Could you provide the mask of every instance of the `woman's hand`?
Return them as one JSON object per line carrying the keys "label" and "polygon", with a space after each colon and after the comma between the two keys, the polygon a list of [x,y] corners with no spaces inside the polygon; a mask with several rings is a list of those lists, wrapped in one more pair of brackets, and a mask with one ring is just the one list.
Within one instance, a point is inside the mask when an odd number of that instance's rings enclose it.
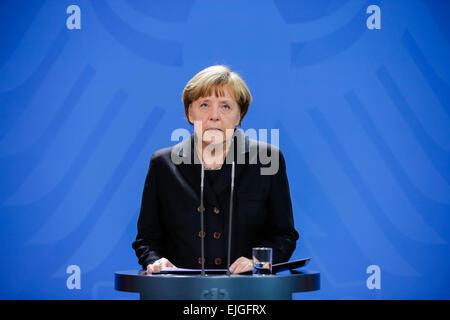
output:
{"label": "woman's hand", "polygon": [[175,267],[169,260],[165,258],[161,258],[153,263],[148,265],[146,271],[143,273],[150,275],[154,272],[159,272],[161,269],[171,267]]}
{"label": "woman's hand", "polygon": [[239,257],[230,267],[230,272],[234,274],[249,271],[253,270],[253,262],[252,260],[245,257]]}

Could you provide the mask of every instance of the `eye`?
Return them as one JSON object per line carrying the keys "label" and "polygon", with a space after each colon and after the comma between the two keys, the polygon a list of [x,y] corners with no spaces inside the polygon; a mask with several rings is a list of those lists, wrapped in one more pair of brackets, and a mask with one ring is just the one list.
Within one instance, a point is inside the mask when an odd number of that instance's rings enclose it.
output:
{"label": "eye", "polygon": [[202,108],[204,108],[208,106],[208,104],[207,103],[203,103],[199,106]]}
{"label": "eye", "polygon": [[224,106],[223,104],[223,108],[227,110],[231,109],[231,107],[230,106],[225,104]]}

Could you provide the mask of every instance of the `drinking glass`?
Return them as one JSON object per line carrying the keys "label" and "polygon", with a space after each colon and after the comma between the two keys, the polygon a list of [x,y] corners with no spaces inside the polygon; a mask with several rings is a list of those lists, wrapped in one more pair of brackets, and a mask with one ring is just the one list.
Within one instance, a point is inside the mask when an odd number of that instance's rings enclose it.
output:
{"label": "drinking glass", "polygon": [[272,273],[272,248],[260,247],[256,248],[253,248],[253,274],[256,275],[267,275]]}

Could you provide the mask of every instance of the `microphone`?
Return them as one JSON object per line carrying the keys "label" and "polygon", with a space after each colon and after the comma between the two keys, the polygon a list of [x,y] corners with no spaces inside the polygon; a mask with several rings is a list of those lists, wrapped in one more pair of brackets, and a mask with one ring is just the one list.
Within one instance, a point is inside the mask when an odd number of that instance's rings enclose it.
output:
{"label": "microphone", "polygon": [[230,201],[229,220],[229,225],[228,230],[229,228],[228,237],[228,244],[227,265],[227,274],[229,277],[230,273],[230,269],[231,249],[231,242],[232,222],[233,203],[234,183],[235,167],[235,163],[233,160],[232,164],[231,181]]}
{"label": "microphone", "polygon": [[[200,198],[201,230],[202,237],[201,238],[201,275],[204,276],[205,274],[205,270],[204,263],[205,259],[204,240],[204,210],[205,212],[203,194],[204,196],[204,164],[205,163],[201,162],[201,183],[200,187],[201,191]],[[234,183],[235,175],[235,162],[234,159],[232,163],[231,180],[230,205],[229,216],[229,226],[228,243],[227,266],[227,274],[229,277],[230,273],[231,245],[232,218],[233,206]]]}
{"label": "microphone", "polygon": [[204,228],[204,204],[203,200],[204,182],[204,165],[202,161],[201,166],[201,187],[200,204],[201,224],[201,271],[201,275],[204,276],[205,274],[205,268],[204,263],[205,259],[204,246],[204,233],[205,235]]}

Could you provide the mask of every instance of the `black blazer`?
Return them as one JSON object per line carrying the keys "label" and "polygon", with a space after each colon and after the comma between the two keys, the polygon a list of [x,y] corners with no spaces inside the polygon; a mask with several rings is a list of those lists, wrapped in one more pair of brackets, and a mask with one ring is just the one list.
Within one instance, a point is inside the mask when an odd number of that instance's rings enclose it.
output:
{"label": "black blazer", "polygon": [[[227,262],[228,228],[231,179],[231,161],[236,154],[232,226],[231,264],[242,255],[251,259],[253,247],[273,247],[273,263],[288,261],[294,250],[299,236],[294,226],[290,194],[284,158],[280,150],[274,146],[248,138],[241,130],[235,130],[234,139],[221,172],[213,186],[206,181],[204,186],[205,268],[226,268]],[[201,166],[194,148],[195,134],[172,147],[159,150],[152,155],[144,187],[140,213],[137,226],[138,231],[136,239],[132,245],[143,268],[162,257],[169,259],[175,266],[187,268],[201,268],[201,262],[200,213],[199,215]],[[277,150],[279,157],[279,169],[275,175],[261,175],[261,168],[271,166],[262,164],[258,156],[259,149],[269,155]]]}

